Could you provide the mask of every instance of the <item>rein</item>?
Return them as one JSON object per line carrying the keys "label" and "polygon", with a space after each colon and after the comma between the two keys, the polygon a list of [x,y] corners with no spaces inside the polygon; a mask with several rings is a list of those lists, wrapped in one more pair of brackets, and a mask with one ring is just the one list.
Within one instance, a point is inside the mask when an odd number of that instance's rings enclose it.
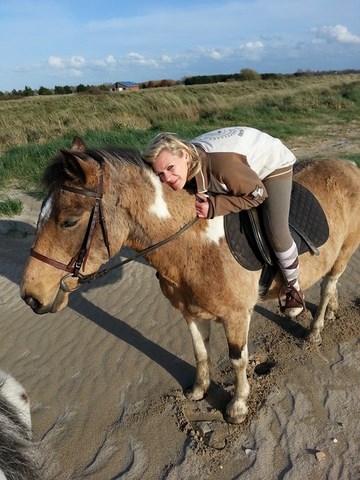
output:
{"label": "rein", "polygon": [[100,270],[91,274],[85,275],[79,275],[79,283],[82,284],[89,283],[91,280],[103,277],[103,276],[109,272],[141,257],[159,248],[175,239],[196,223],[199,217],[195,217],[181,228],[181,229],[168,237],[138,252],[132,256],[108,268]]}
{"label": "rein", "polygon": [[[98,188],[96,192],[94,191],[65,185],[61,185],[59,189],[90,197],[95,198],[95,204],[92,210],[86,232],[79,252],[72,258],[68,264],[65,264],[41,254],[31,248],[29,255],[58,269],[68,272],[60,281],[60,288],[64,291],[69,293],[77,289],[81,284],[85,284],[97,278],[101,278],[106,274],[114,269],[122,266],[159,248],[173,240],[179,236],[197,222],[198,216],[191,220],[178,231],[166,238],[136,253],[135,255],[116,264],[111,267],[99,270],[91,274],[85,275],[80,274],[80,269],[85,267],[86,261],[88,257],[92,241],[95,231],[96,224],[99,223],[101,227],[104,241],[107,251],[110,260],[110,246],[102,207],[103,187],[103,171],[99,178]],[[69,288],[65,282],[68,277],[78,278],[78,285],[73,288]]]}

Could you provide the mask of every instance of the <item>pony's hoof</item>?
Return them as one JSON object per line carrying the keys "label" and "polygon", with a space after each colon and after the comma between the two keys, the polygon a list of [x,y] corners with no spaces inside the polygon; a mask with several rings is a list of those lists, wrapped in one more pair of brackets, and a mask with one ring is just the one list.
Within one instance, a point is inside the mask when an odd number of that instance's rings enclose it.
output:
{"label": "pony's hoof", "polygon": [[232,400],[227,406],[224,417],[226,422],[228,423],[235,424],[239,424],[243,422],[247,416],[248,408],[245,402],[241,400]]}
{"label": "pony's hoof", "polygon": [[307,339],[310,343],[314,345],[319,346],[322,344],[322,338],[320,332],[316,330],[313,330],[308,334]]}
{"label": "pony's hoof", "polygon": [[325,317],[325,321],[329,321],[337,319],[336,318],[336,313],[334,311],[330,311],[328,312],[327,310]]}
{"label": "pony's hoof", "polygon": [[185,392],[185,395],[188,400],[197,401],[201,400],[205,397],[206,393],[206,392],[202,387],[195,385],[193,387]]}

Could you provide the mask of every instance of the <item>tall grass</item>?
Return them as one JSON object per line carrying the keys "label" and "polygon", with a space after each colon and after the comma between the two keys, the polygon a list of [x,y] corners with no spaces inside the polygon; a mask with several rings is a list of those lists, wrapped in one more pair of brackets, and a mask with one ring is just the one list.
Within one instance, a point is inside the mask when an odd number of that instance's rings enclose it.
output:
{"label": "tall grass", "polygon": [[290,78],[278,80],[266,80],[191,86],[187,87],[183,86],[118,93],[72,95],[31,97],[19,100],[0,101],[0,149],[16,145],[47,142],[73,133],[84,135],[88,130],[121,132],[124,128],[143,130],[150,129],[162,129],[165,124],[182,122],[227,123],[240,122],[246,124],[258,122],[263,126],[268,117],[276,119],[283,115],[306,113],[324,105],[343,108],[355,100],[350,97],[339,97],[337,90],[360,80],[358,74]]}
{"label": "tall grass", "polygon": [[73,135],[81,135],[90,146],[121,145],[141,150],[151,137],[160,131],[174,131],[188,139],[208,130],[230,125],[249,125],[265,131],[284,140],[306,135],[310,138],[321,134],[321,124],[328,123],[344,124],[360,118],[360,74],[350,74],[279,79],[191,86],[180,86],[158,89],[141,90],[134,92],[37,97],[0,102],[0,188],[11,183],[28,190],[40,190],[40,178],[49,159],[58,153],[60,148],[69,148]]}

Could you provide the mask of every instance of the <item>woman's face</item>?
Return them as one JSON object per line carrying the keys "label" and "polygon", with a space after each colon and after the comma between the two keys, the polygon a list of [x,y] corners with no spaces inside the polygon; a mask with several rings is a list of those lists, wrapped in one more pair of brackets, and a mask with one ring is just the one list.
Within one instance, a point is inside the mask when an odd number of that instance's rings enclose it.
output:
{"label": "woman's face", "polygon": [[184,186],[187,180],[188,170],[188,155],[184,149],[180,156],[172,153],[169,150],[163,149],[152,165],[154,171],[158,176],[162,182],[168,184],[173,190],[181,190]]}

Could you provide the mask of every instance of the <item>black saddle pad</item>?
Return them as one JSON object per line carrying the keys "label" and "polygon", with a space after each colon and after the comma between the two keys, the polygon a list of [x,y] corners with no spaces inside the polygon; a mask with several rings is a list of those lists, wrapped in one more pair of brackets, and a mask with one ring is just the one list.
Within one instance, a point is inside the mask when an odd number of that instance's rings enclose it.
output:
{"label": "black saddle pad", "polygon": [[[289,220],[290,230],[298,249],[300,255],[309,251],[309,239],[316,248],[322,245],[328,240],[329,233],[328,222],[321,206],[315,196],[307,189],[298,183],[293,182]],[[260,231],[255,234],[251,223],[247,211],[229,214],[224,217],[225,234],[230,250],[237,261],[245,268],[252,271],[260,270],[264,265],[265,261],[255,237],[261,237],[263,243],[269,248],[264,232]]]}

